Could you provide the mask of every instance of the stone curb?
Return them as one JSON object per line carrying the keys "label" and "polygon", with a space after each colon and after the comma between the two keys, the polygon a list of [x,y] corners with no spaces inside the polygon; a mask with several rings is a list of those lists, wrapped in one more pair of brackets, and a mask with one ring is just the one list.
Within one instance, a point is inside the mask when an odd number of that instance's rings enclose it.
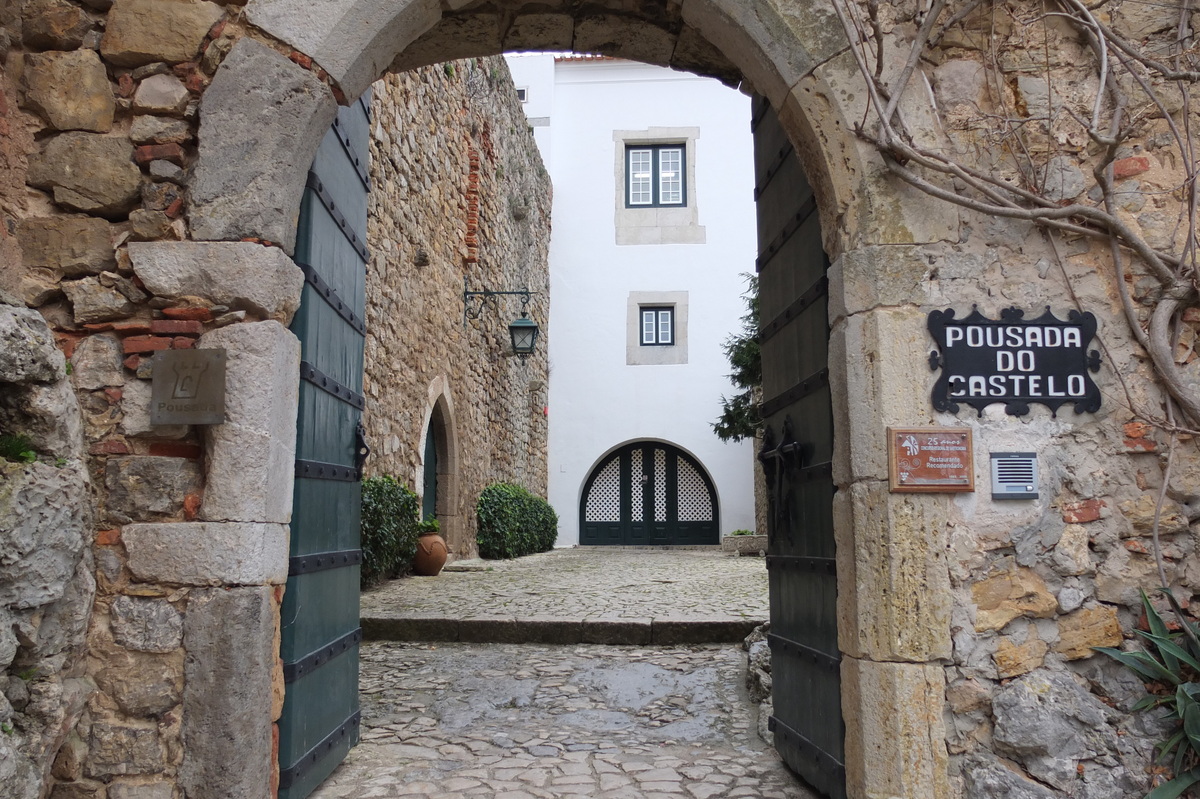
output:
{"label": "stone curb", "polygon": [[486,643],[646,645],[675,645],[740,642],[766,620],[721,618],[717,619],[692,618],[586,619],[581,620],[550,617],[481,616],[466,618],[416,615],[403,617],[363,616],[361,622],[365,640]]}

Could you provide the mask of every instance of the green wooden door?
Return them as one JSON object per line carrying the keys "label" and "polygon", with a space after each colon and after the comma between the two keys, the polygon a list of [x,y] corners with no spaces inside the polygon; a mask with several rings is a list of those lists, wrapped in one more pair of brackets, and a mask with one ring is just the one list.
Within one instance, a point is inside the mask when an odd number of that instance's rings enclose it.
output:
{"label": "green wooden door", "polygon": [[719,543],[719,513],[715,488],[707,473],[695,459],[676,447],[658,442],[638,442],[627,445],[612,453],[594,468],[585,484],[580,507],[580,543],[584,545],[709,545]]}
{"label": "green wooden door", "polygon": [[787,764],[825,795],[845,797],[844,734],[840,700],[840,660],[836,623],[836,577],[832,503],[835,489],[832,476],[832,406],[828,379],[827,258],[823,252],[815,199],[796,156],[775,114],[763,98],[754,98],[756,196],[758,213],[761,336],[766,437],[760,457],[766,471],[769,501],[768,554],[774,715],[769,720],[777,749]]}
{"label": "green wooden door", "polygon": [[367,169],[370,95],[340,111],[337,120],[320,145],[308,177],[301,208],[295,259],[307,275],[301,305],[291,326],[302,345],[302,359],[289,577],[283,601],[281,648],[286,688],[279,743],[280,798],[305,798],[338,765],[359,737],[358,678],[360,545],[359,540],[361,431],[367,208],[369,181]]}

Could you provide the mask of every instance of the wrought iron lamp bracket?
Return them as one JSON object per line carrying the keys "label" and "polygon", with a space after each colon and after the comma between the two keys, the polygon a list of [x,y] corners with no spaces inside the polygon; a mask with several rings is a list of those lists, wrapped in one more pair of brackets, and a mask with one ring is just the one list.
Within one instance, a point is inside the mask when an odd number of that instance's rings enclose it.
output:
{"label": "wrought iron lamp bracket", "polygon": [[528,306],[532,297],[532,292],[527,289],[508,291],[495,291],[491,290],[471,291],[467,289],[467,283],[464,278],[464,290],[463,294],[464,310],[463,323],[465,327],[469,319],[479,319],[489,306],[499,314],[499,296],[520,296],[522,300],[522,310]]}

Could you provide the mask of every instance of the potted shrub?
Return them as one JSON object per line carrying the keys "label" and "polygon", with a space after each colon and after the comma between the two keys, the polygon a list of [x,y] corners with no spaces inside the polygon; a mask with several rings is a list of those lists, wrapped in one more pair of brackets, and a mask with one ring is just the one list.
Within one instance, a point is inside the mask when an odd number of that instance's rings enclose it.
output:
{"label": "potted shrub", "polygon": [[756,535],[754,531],[743,529],[738,529],[722,539],[722,550],[739,555],[759,555],[765,553],[767,546],[767,535]]}
{"label": "potted shrub", "polygon": [[417,549],[413,562],[413,570],[415,574],[423,576],[437,576],[443,568],[448,556],[448,548],[446,543],[439,533],[439,524],[436,519],[430,518],[417,523]]}

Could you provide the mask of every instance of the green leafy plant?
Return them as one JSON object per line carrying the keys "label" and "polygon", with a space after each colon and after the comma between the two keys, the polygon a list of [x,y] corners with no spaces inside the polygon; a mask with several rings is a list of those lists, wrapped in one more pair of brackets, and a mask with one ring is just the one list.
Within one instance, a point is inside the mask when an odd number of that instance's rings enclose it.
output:
{"label": "green leafy plant", "polygon": [[477,504],[478,526],[477,541],[481,558],[506,559],[550,550],[556,541],[558,520],[557,514],[545,500],[514,484],[498,483],[483,489]]}
{"label": "green leafy plant", "polygon": [[443,71],[447,77],[454,78],[456,73],[456,69],[454,64],[450,62],[445,62],[443,65]]}
{"label": "green leafy plant", "polygon": [[752,536],[756,534],[753,530],[743,529],[736,529],[729,534],[732,536]]}
{"label": "green leafy plant", "polygon": [[364,586],[374,584],[398,575],[408,568],[416,552],[419,500],[416,494],[390,475],[365,479],[362,484],[361,525],[361,543],[363,554],[361,581]]}
{"label": "green leafy plant", "polygon": [[440,526],[438,520],[434,518],[430,518],[418,522],[416,526],[416,531],[418,535],[436,534],[440,531]]}
{"label": "green leafy plant", "polygon": [[15,734],[15,728],[11,723],[5,722],[0,725],[0,732],[10,736]]}
{"label": "green leafy plant", "polygon": [[5,434],[0,436],[0,457],[13,462],[30,463],[37,461],[37,455],[29,438],[20,434]]}
{"label": "green leafy plant", "polygon": [[734,371],[728,376],[741,391],[729,397],[721,396],[722,410],[720,417],[712,426],[717,436],[724,441],[739,441],[745,438],[752,438],[763,423],[758,403],[754,399],[755,389],[761,385],[762,373],[759,323],[759,289],[757,276],[746,275],[748,287],[744,297],[748,311],[742,318],[742,329],[740,333],[727,337],[722,347]]}
{"label": "green leafy plant", "polygon": [[1108,647],[1095,648],[1131,669],[1145,682],[1149,694],[1135,705],[1134,711],[1165,708],[1168,719],[1174,720],[1176,727],[1171,736],[1157,746],[1159,763],[1171,762],[1174,778],[1152,790],[1144,799],[1176,799],[1200,780],[1200,627],[1186,620],[1176,600],[1169,592],[1165,592],[1179,620],[1179,629],[1172,631],[1142,591],[1142,598],[1149,630],[1135,632],[1149,643],[1145,649],[1128,652]]}

